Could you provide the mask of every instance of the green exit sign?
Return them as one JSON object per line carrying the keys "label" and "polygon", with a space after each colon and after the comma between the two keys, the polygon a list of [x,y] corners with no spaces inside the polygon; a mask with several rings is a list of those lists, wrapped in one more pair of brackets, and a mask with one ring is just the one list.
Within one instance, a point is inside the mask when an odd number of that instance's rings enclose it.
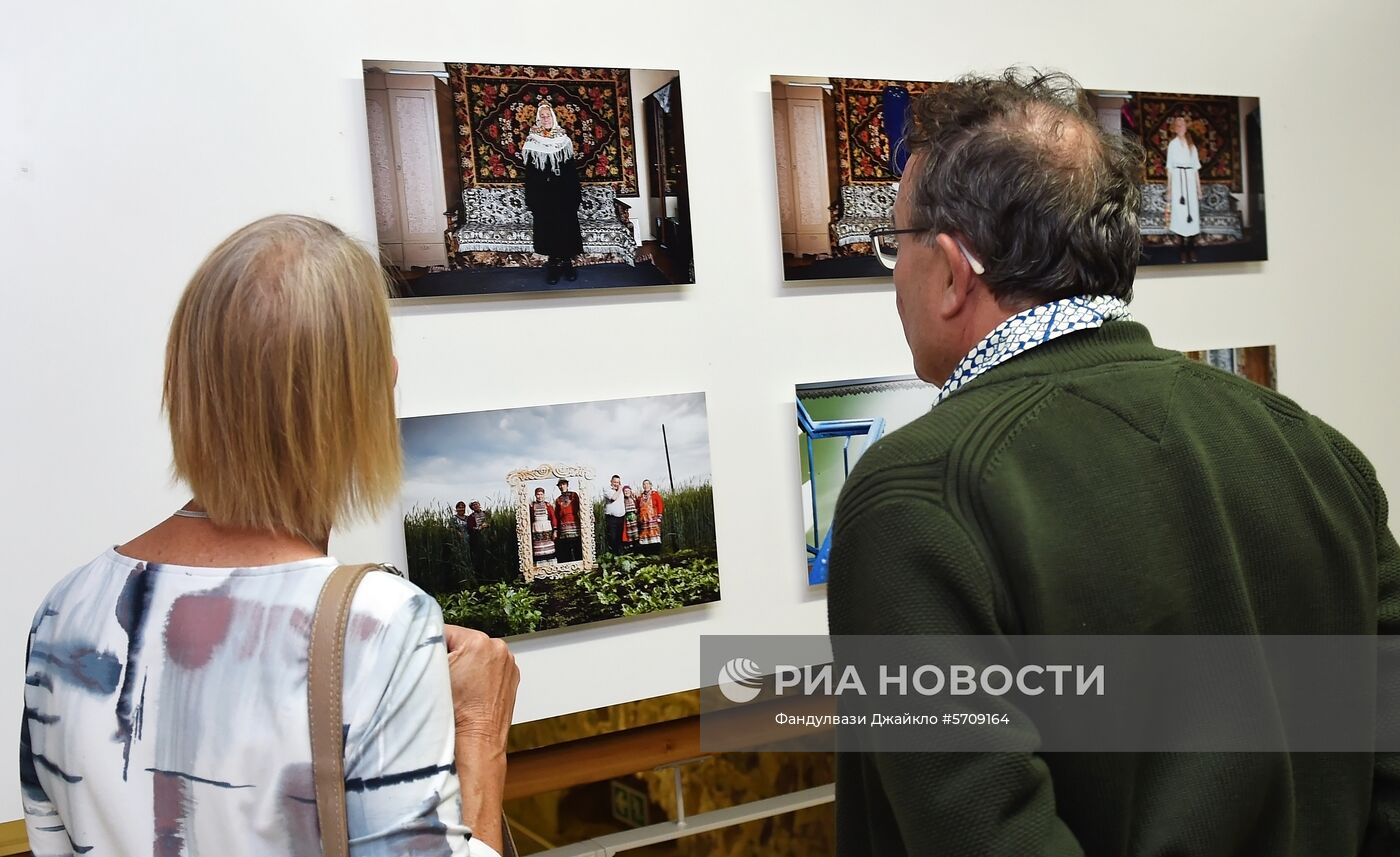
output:
{"label": "green exit sign", "polygon": [[611,804],[612,816],[618,821],[633,828],[639,828],[649,825],[649,800],[646,794],[640,790],[617,780],[611,780],[610,784],[611,788]]}

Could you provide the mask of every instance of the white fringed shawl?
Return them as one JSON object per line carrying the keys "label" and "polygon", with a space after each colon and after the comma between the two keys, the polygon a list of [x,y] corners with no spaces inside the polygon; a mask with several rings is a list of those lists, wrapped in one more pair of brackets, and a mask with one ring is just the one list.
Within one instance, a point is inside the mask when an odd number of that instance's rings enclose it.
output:
{"label": "white fringed shawl", "polygon": [[[526,166],[533,166],[542,170],[548,170],[557,175],[563,163],[574,157],[574,149],[570,136],[559,127],[554,110],[547,104],[541,104],[534,123],[522,148],[522,153]],[[541,116],[546,110],[554,121],[552,128],[546,129],[542,127]]]}
{"label": "white fringed shawl", "polygon": [[557,130],[549,137],[533,131],[529,134],[522,149],[526,165],[549,171],[558,174],[563,163],[574,157],[574,149],[570,138],[564,132]]}

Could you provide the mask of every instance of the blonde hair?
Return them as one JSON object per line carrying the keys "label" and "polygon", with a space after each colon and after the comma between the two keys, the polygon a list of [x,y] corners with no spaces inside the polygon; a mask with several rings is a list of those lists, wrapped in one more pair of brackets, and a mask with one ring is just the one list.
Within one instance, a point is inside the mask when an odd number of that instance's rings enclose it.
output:
{"label": "blonde hair", "polygon": [[397,493],[403,467],[393,399],[394,370],[385,277],[370,252],[329,223],[308,217],[277,214],[238,229],[211,252],[190,281],[175,312],[166,352],[163,399],[172,437],[175,474],[186,482],[216,524],[289,532],[309,538],[324,536],[334,524],[377,511]]}

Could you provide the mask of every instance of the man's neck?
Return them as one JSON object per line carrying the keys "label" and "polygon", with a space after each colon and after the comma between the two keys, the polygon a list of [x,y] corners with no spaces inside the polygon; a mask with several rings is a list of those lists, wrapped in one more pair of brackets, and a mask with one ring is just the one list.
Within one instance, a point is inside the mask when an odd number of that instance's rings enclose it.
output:
{"label": "man's neck", "polygon": [[969,321],[965,353],[969,352],[995,329],[1013,317],[1033,307],[1050,301],[1021,301],[1005,304],[1001,303],[988,293],[977,305]]}
{"label": "man's neck", "polygon": [[1008,309],[1000,304],[988,293],[984,293],[970,310],[953,346],[945,358],[945,364],[938,367],[938,380],[933,382],[940,385],[949,377],[973,349],[998,327],[1014,316],[1036,304],[1029,304]]}

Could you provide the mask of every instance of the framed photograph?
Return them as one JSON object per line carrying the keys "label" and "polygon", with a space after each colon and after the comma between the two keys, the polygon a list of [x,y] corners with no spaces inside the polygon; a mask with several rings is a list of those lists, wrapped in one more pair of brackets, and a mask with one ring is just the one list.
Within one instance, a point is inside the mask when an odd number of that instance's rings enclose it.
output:
{"label": "framed photograph", "polygon": [[681,82],[675,70],[374,60],[363,63],[370,160],[379,248],[397,297],[431,297],[674,285],[694,282]]}
{"label": "framed photograph", "polygon": [[409,578],[439,600],[446,620],[499,636],[510,636],[708,603],[720,597],[705,395],[697,393],[406,418],[400,421],[405,455],[404,528]]}
{"label": "framed photograph", "polygon": [[[913,101],[940,82],[777,75],[771,78],[777,188],[784,276],[785,281],[888,278],[890,273],[873,254],[870,230],[890,226],[900,173],[909,153],[900,145]],[[1145,150],[1140,219],[1143,242],[1142,265],[1255,261],[1267,259],[1259,98],[1087,89],[1100,126],[1111,133],[1131,135]]]}
{"label": "framed photograph", "polygon": [[772,76],[771,81],[776,166],[784,276],[787,281],[890,277],[890,272],[876,259],[871,243],[871,229],[889,226],[897,189],[893,141],[900,141],[910,101],[936,84],[930,82],[799,76]]}
{"label": "framed photograph", "polygon": [[1275,346],[1250,346],[1242,347],[1189,351],[1184,352],[1188,359],[1207,364],[1247,379],[1273,390],[1278,390]]}
{"label": "framed photograph", "polygon": [[887,434],[928,413],[939,390],[913,376],[904,376],[803,384],[796,386],[797,451],[799,456],[805,527],[808,584],[818,584],[827,582],[827,562],[833,538],[832,520],[838,496],[854,464],[865,451]]}
{"label": "framed photograph", "polygon": [[1257,97],[1092,90],[1087,92],[1104,130],[1131,136],[1143,146],[1146,156],[1139,221],[1143,240],[1143,265],[1253,261],[1267,260],[1260,106]]}

